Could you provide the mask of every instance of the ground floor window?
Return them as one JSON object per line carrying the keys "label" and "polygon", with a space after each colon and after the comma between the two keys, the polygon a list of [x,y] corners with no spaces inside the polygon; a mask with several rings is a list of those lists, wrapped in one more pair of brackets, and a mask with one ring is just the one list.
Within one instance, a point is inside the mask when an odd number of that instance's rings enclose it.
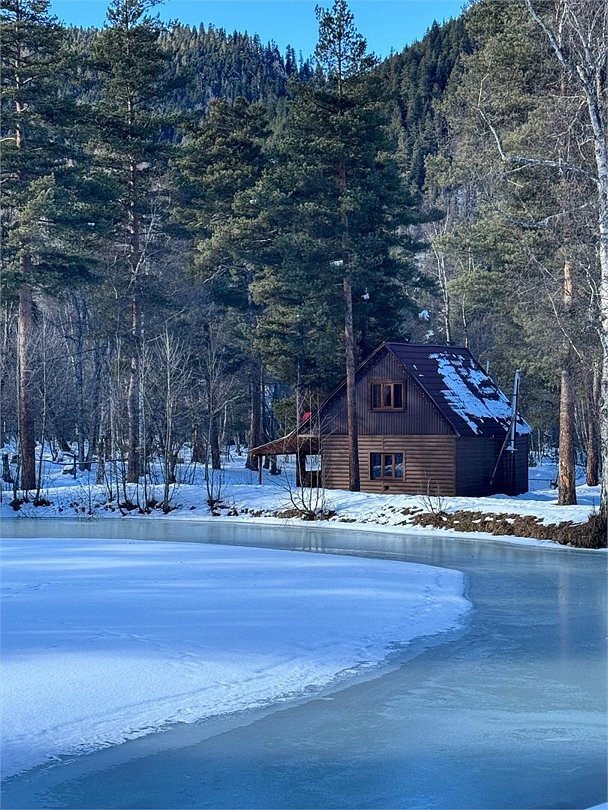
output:
{"label": "ground floor window", "polygon": [[404,452],[397,452],[395,453],[370,453],[370,478],[373,480],[404,480]]}

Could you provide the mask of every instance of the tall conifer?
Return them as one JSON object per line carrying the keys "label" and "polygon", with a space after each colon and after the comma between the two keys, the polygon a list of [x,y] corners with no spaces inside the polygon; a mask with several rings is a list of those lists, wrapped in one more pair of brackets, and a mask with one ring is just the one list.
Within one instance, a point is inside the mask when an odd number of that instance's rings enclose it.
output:
{"label": "tall conifer", "polygon": [[21,469],[21,486],[26,491],[35,488],[35,420],[33,394],[32,346],[34,295],[35,290],[57,289],[87,274],[89,261],[82,251],[82,232],[89,228],[86,203],[78,199],[78,172],[81,167],[75,158],[73,129],[79,118],[74,100],[64,92],[65,64],[64,31],[48,12],[48,0],[3,0],[0,16],[0,37],[2,44],[2,197],[3,283],[4,292],[18,296],[18,423]]}
{"label": "tall conifer", "polygon": [[161,42],[162,24],[147,13],[159,0],[112,0],[107,13],[107,25],[99,34],[93,46],[93,67],[98,71],[102,97],[95,106],[96,135],[90,145],[98,163],[114,185],[115,238],[114,246],[117,262],[123,267],[125,296],[128,312],[128,343],[129,365],[127,405],[127,432],[128,481],[136,482],[142,473],[140,362],[143,325],[142,314],[142,298],[145,274],[149,269],[150,255],[157,246],[163,229],[162,217],[157,206],[157,190],[155,186],[166,163],[167,144],[163,141],[163,130],[167,122],[159,112],[163,92],[167,57]]}
{"label": "tall conifer", "polygon": [[[346,366],[350,488],[355,491],[360,488],[355,383],[357,344],[361,344],[371,315],[387,339],[396,325],[389,322],[407,300],[402,283],[409,270],[408,258],[414,245],[405,227],[419,216],[402,183],[400,173],[393,157],[379,80],[371,72],[376,60],[367,54],[365,40],[355,29],[353,17],[344,0],[336,0],[331,10],[316,9],[319,22],[319,42],[315,53],[319,71],[314,82],[297,86],[295,102],[284,128],[278,135],[276,161],[267,178],[261,182],[251,202],[260,209],[260,219],[269,237],[265,284],[257,283],[257,297],[268,306],[270,316],[277,315],[284,321],[286,306],[297,324],[315,308],[322,314],[316,325],[317,338],[341,322],[342,344]],[[360,311],[360,327],[357,335],[356,310]],[[381,300],[386,306],[384,313],[375,307]],[[368,299],[364,313],[360,304]]]}
{"label": "tall conifer", "polygon": [[[265,143],[269,135],[267,116],[261,105],[250,104],[241,97],[233,102],[218,100],[212,105],[209,116],[191,132],[176,162],[180,178],[180,205],[174,214],[187,226],[194,238],[196,251],[195,264],[204,281],[208,283],[217,302],[234,310],[244,329],[250,362],[251,417],[249,447],[261,444],[263,440],[263,371],[258,351],[251,351],[257,313],[248,288],[258,268],[257,244],[258,236],[253,230],[254,220],[239,204],[239,196],[252,187],[262,174],[266,166]],[[250,456],[246,464],[256,470],[260,460]],[[212,429],[217,414],[209,419]],[[217,438],[217,430],[210,430],[211,434]]]}

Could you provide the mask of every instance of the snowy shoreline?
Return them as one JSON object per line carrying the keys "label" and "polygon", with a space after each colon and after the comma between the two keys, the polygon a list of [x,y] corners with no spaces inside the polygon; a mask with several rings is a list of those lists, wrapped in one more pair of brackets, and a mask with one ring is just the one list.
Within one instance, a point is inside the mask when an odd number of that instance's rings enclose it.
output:
{"label": "snowy shoreline", "polygon": [[[66,483],[60,476],[44,491],[51,505],[24,504],[15,513],[5,496],[0,508],[3,524],[3,779],[67,755],[84,753],[186,723],[227,716],[305,698],[366,673],[380,672],[396,651],[459,627],[469,607],[461,572],[370,557],[312,555],[228,545],[218,546],[186,541],[108,539],[104,527],[136,527],[180,525],[189,530],[197,525],[268,526],[311,530],[324,534],[349,531],[458,540],[589,552],[547,540],[412,525],[406,513],[434,505],[417,496],[389,496],[331,490],[324,493],[324,508],[334,513],[329,520],[309,521],[272,514],[293,511],[294,490],[269,476],[263,486],[243,479],[243,470],[227,469],[220,506],[210,513],[202,483],[175,486],[170,513],[132,511],[123,516],[114,503],[107,504],[105,487],[89,485],[83,475]],[[477,512],[534,515],[548,523],[563,520],[584,523],[599,498],[599,488],[579,487],[579,506],[557,507],[555,491],[533,480],[531,492],[517,498],[441,499],[446,513],[475,508]],[[96,528],[88,540],[60,538],[60,521]],[[31,539],[37,519],[46,524],[45,539]],[[277,631],[277,608],[290,600]],[[294,617],[308,619],[294,636]],[[224,621],[227,615],[233,616],[232,630]],[[203,605],[201,595],[214,598]],[[226,564],[208,565],[219,558]]]}
{"label": "snowy shoreline", "polygon": [[[449,517],[461,513],[504,518],[508,521],[532,519],[545,526],[569,522],[576,525],[585,523],[599,504],[600,488],[581,485],[577,488],[578,506],[558,506],[556,490],[546,485],[553,471],[547,467],[531,468],[530,492],[515,497],[502,495],[479,498],[452,497],[432,498],[417,496],[356,493],[340,490],[326,490],[321,497],[322,508],[332,516],[320,521],[302,521],[301,517],[284,515],[294,511],[301,496],[289,479],[266,475],[262,486],[252,481],[258,476],[246,470],[237,462],[223,469],[220,504],[211,512],[205,501],[206,495],[204,483],[174,485],[172,490],[171,511],[165,514],[157,506],[144,515],[137,509],[122,513],[115,500],[108,504],[106,487],[89,483],[85,474],[67,482],[59,474],[42,492],[49,505],[35,506],[31,503],[22,503],[16,512],[10,505],[11,497],[4,491],[0,511],[1,518],[54,519],[90,519],[121,518],[128,520],[255,522],[259,524],[309,526],[440,537],[451,537],[555,548],[574,548],[551,540],[520,535],[416,525],[414,516],[440,509]],[[134,503],[143,502],[142,486],[127,485],[126,491]],[[147,497],[157,499],[161,485],[149,484],[146,489]]]}

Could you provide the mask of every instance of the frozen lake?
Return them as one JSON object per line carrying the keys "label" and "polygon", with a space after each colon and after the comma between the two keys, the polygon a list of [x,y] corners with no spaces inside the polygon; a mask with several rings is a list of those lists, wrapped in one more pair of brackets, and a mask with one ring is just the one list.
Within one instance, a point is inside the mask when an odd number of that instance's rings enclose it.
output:
{"label": "frozen lake", "polygon": [[606,646],[606,553],[514,545],[496,542],[311,528],[152,521],[98,521],[89,523],[5,520],[2,534],[14,536],[126,536],[292,549],[311,552],[374,555],[457,569],[468,577],[468,597],[473,604],[465,630],[432,647],[413,644],[401,662],[377,677],[295,704],[175,729],[14,777],[3,784],[2,807],[102,808],[585,808],[606,800]]}

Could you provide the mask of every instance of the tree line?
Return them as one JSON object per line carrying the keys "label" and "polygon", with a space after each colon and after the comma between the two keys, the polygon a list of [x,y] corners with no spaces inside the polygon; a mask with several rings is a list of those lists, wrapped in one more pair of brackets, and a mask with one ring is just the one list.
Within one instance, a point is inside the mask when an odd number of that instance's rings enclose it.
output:
{"label": "tree line", "polygon": [[[468,345],[505,388],[517,366],[525,373],[524,411],[543,443],[560,444],[559,495],[564,504],[573,500],[575,460],[586,458],[588,480],[597,482],[608,445],[608,252],[608,163],[606,159],[606,10],[600,0],[479,1],[455,21],[432,27],[424,39],[381,63],[370,55],[345,0],[318,11],[319,41],[311,61],[235,32],[162,24],[154,14],[155,0],[112,0],[102,30],[65,28],[49,14],[47,0],[5,0],[2,10],[2,429],[5,448],[19,448],[2,472],[26,493],[41,489],[35,444],[76,449],[75,466],[93,465],[101,481],[109,464],[121,463],[126,481],[140,481],[155,458],[160,460],[166,485],[173,481],[182,448],[187,445],[194,458],[218,470],[222,441],[255,446],[298,424],[297,401],[306,411],[345,377],[352,392],[356,364],[383,339]],[[350,488],[359,488],[354,398],[349,396]]]}

